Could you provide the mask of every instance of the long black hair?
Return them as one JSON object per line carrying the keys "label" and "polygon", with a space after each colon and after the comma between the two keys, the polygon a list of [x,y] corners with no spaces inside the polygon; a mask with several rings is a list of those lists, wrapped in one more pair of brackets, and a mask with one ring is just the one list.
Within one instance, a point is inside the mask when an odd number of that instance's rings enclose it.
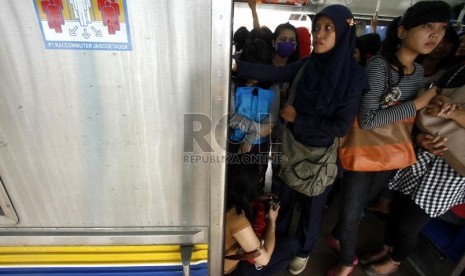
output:
{"label": "long black hair", "polygon": [[386,33],[386,37],[381,46],[381,53],[388,61],[392,65],[398,68],[399,82],[404,75],[405,66],[401,63],[396,54],[400,44],[401,44],[401,40],[398,36],[397,32],[399,27],[401,26],[406,30],[431,22],[448,22],[451,16],[451,8],[445,1],[420,1],[407,9],[404,15],[393,20],[389,26]]}
{"label": "long black hair", "polygon": [[356,42],[356,46],[359,50],[360,54],[360,60],[359,64],[363,67],[365,67],[367,60],[373,56],[377,55],[380,49],[381,45],[381,37],[376,33],[368,33],[370,34],[365,34],[359,37],[357,37]]}
{"label": "long black hair", "polygon": [[257,164],[230,164],[228,167],[228,177],[227,198],[226,202],[228,211],[235,208],[237,214],[245,213],[246,216],[249,221],[254,221],[254,214],[252,206],[253,200],[264,194],[261,186],[262,177],[259,172]]}
{"label": "long black hair", "polygon": [[[252,63],[263,64],[267,64],[272,65],[272,58],[273,54],[271,49],[264,40],[260,39],[255,39],[253,40],[249,40],[246,44],[240,57],[240,60]],[[272,84],[271,82],[259,82],[256,86],[266,89],[270,88]],[[238,78],[236,81],[236,87],[245,86],[247,81],[246,79]]]}

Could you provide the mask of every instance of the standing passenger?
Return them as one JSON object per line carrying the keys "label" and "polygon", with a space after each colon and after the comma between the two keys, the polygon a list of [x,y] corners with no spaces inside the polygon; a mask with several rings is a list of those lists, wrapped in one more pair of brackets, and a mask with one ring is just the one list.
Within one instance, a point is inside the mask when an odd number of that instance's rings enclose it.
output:
{"label": "standing passenger", "polygon": [[[381,49],[381,56],[373,57],[367,66],[370,87],[370,91],[364,95],[358,114],[358,122],[361,129],[370,129],[380,127],[415,116],[417,111],[427,106],[431,99],[436,96],[437,86],[418,93],[423,83],[423,67],[413,61],[420,54],[428,54],[436,47],[443,37],[450,17],[450,7],[444,1],[421,1],[407,9],[403,16],[398,18],[391,23]],[[334,234],[340,238],[340,264],[330,269],[327,275],[348,275],[352,272],[355,258],[355,250],[359,226],[363,209],[367,202],[372,199],[381,191],[396,172],[396,170],[374,172],[348,171],[344,174],[341,192],[341,205],[338,224]],[[393,89],[386,94],[390,73],[392,77]],[[336,240],[327,244],[339,251],[339,244]],[[390,158],[383,155],[383,159]]]}
{"label": "standing passenger", "polygon": [[459,39],[460,43],[455,55],[456,57],[457,63],[461,64],[465,64],[465,32],[463,32],[459,34]]}
{"label": "standing passenger", "polygon": [[[313,27],[313,52],[309,57],[283,67],[278,67],[258,65],[238,61],[238,75],[253,79],[281,82],[288,82],[292,80],[300,68],[305,65],[303,76],[296,84],[295,99],[292,105],[286,105],[283,110],[281,116],[286,121],[296,140],[304,145],[314,147],[330,147],[336,138],[346,135],[350,129],[357,113],[362,95],[368,88],[367,78],[366,74],[353,58],[356,36],[353,16],[349,9],[341,5],[330,5],[315,15]],[[285,236],[289,228],[295,203],[298,199],[302,199],[302,210],[296,236],[299,244],[297,255],[291,263],[288,270],[291,274],[296,275],[305,270],[307,262],[319,237],[324,209],[329,188],[320,195],[311,197],[301,194],[281,182],[280,189],[281,210],[278,218],[277,235]]]}
{"label": "standing passenger", "polygon": [[[273,64],[278,67],[283,66],[296,61],[299,59],[298,41],[297,30],[293,25],[289,23],[284,23],[277,26],[275,30],[273,39],[272,44],[274,49]],[[285,83],[280,83],[279,86],[280,94],[282,102],[284,102],[283,100],[287,99],[289,92],[289,82]]]}
{"label": "standing passenger", "polygon": [[[420,148],[417,153],[418,162],[407,168],[400,170],[389,183],[389,187],[394,190],[394,199],[391,213],[386,226],[384,244],[381,250],[369,256],[367,260],[374,263],[366,268],[367,275],[389,275],[397,271],[400,264],[416,247],[419,233],[432,218],[441,215],[454,206],[465,203],[465,176],[461,175],[448,164],[443,157],[431,153]],[[465,111],[451,108],[446,112],[441,112],[441,107],[432,102],[425,111],[430,115],[454,121],[456,128],[465,128]],[[441,87],[450,88],[462,87],[461,91],[465,93],[465,65],[453,68],[451,74],[445,73]]]}
{"label": "standing passenger", "polygon": [[[424,70],[424,83],[426,87],[432,83],[436,83],[446,70],[454,65],[454,59],[456,50],[459,44],[458,37],[453,27],[449,24],[448,25],[444,37],[435,49],[427,55],[419,55],[415,61],[423,66]],[[377,212],[387,215],[389,212],[393,194],[391,190],[387,187],[385,187],[380,194],[377,201],[367,206],[366,210]]]}
{"label": "standing passenger", "polygon": [[244,48],[246,43],[246,41],[249,35],[249,33],[248,29],[244,26],[242,26],[235,32],[234,33],[233,37],[234,47],[234,51],[233,55],[237,58],[241,57],[240,56],[240,54]]}
{"label": "standing passenger", "polygon": [[427,55],[422,55],[417,58],[416,62],[420,63],[424,68],[424,84],[436,83],[448,68],[449,69],[455,65],[454,58],[455,60],[455,53],[460,43],[456,32],[452,25],[448,24],[444,38],[441,41],[438,45],[432,52]]}
{"label": "standing passenger", "polygon": [[[262,82],[252,79],[236,78],[234,84],[230,98],[230,112],[229,125],[231,129],[229,152],[233,154],[238,153],[242,154],[250,152],[254,158],[248,163],[258,163],[261,172],[265,172],[265,166],[268,162],[269,142],[269,136],[273,128],[279,119],[279,96],[276,87],[269,82]],[[260,64],[272,64],[272,51],[263,40],[256,39],[247,43],[239,60]]]}

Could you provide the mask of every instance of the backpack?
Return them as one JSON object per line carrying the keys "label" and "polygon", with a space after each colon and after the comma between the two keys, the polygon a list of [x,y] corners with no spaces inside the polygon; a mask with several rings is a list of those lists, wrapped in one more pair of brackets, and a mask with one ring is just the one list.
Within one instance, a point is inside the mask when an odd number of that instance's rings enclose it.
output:
{"label": "backpack", "polygon": [[[246,87],[237,87],[235,91],[235,112],[259,124],[260,123],[270,116],[270,110],[276,95],[275,89],[266,89],[254,86],[248,86]],[[238,142],[243,141],[247,132],[239,129],[233,129],[230,139],[231,141]],[[260,144],[267,140],[263,137],[254,142],[254,144]]]}

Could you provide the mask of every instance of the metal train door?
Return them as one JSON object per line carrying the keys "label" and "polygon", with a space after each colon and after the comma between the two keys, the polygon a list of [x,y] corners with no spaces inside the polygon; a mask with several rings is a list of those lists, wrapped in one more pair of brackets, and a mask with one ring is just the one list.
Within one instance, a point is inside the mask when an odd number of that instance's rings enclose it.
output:
{"label": "metal train door", "polygon": [[195,245],[208,244],[209,270],[212,275],[222,274],[225,150],[226,125],[221,120],[227,112],[229,81],[232,1],[217,1],[83,0],[0,0],[0,27],[2,33],[0,55],[0,247],[23,246],[41,246],[166,245]]}

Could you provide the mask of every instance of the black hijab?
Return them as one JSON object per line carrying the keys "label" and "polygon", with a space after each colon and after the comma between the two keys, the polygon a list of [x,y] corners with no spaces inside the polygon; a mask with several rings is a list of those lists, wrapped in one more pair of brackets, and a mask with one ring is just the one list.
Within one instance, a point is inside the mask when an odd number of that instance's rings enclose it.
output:
{"label": "black hijab", "polygon": [[298,91],[297,95],[303,93],[309,93],[313,94],[315,111],[319,111],[327,109],[330,105],[342,103],[347,96],[347,92],[353,87],[359,87],[363,89],[368,89],[368,82],[352,83],[351,80],[358,79],[354,74],[362,74],[361,70],[353,70],[354,66],[359,66],[353,57],[353,53],[355,48],[356,37],[355,26],[352,13],[349,9],[342,5],[329,5],[315,15],[313,22],[317,21],[318,17],[325,15],[329,17],[333,22],[335,26],[336,38],[336,43],[334,48],[328,52],[323,54],[312,53],[307,64],[303,78],[298,87]]}

